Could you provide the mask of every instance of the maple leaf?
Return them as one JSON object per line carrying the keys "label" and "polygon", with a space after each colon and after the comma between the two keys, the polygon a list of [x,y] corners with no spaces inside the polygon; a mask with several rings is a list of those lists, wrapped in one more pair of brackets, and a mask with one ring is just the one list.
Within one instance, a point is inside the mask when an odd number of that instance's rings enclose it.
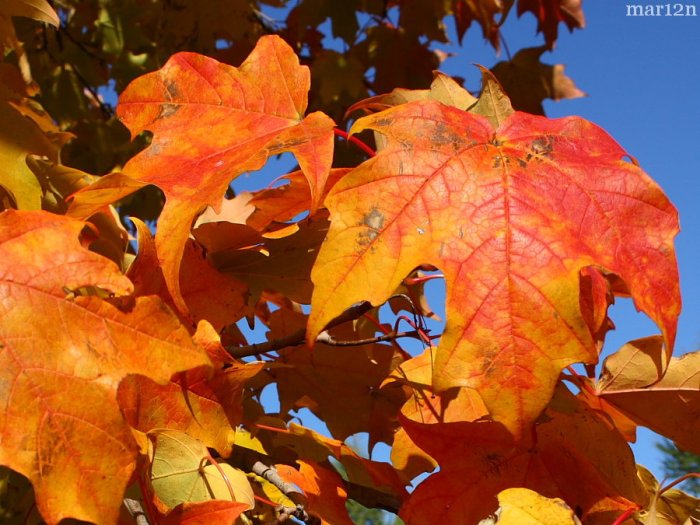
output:
{"label": "maple leaf", "polygon": [[577,98],[587,96],[584,92],[577,88],[573,80],[564,74],[564,66],[560,64],[550,65],[539,62],[541,55],[548,50],[546,46],[521,49],[511,60],[497,63],[492,69],[493,73],[503,86],[509,97],[515,109],[530,113],[544,115],[542,101],[546,99],[558,100]]}
{"label": "maple leaf", "polygon": [[158,429],[167,428],[184,432],[208,446],[217,450],[220,455],[227,457],[230,453],[235,428],[242,420],[242,410],[243,387],[245,382],[261,370],[263,362],[245,364],[234,364],[211,374],[204,367],[179,374],[174,380],[164,385],[160,385],[145,377],[139,376],[130,376],[121,382],[118,393],[118,401],[125,418],[131,427],[145,433]]}
{"label": "maple leaf", "polygon": [[486,421],[425,424],[403,416],[402,424],[416,444],[437,460],[441,469],[419,484],[399,513],[407,525],[435,522],[452,523],[475,523],[493,513],[498,506],[495,498],[503,490],[516,487],[528,488],[548,498],[562,498],[570,508],[579,508],[583,524],[609,524],[622,512],[630,508],[645,506],[649,498],[636,474],[634,458],[627,444],[618,432],[577,399],[561,385],[529,440],[517,445],[502,424]]}
{"label": "maple leaf", "polygon": [[501,0],[453,0],[453,10],[459,42],[461,43],[466,32],[474,21],[478,22],[481,26],[484,39],[488,40],[496,49],[500,49],[499,40],[500,35],[498,25],[495,19],[496,14],[504,12],[504,7]]}
{"label": "maple leaf", "polygon": [[[182,257],[180,273],[180,289],[193,321],[205,319],[210,322],[217,331],[243,317],[247,311],[246,304],[249,292],[247,287],[244,283],[218,271],[210,264],[201,247],[191,239],[187,239]],[[138,232],[139,252],[136,259],[129,269],[128,275],[134,284],[134,295],[159,295],[168,305],[173,306],[173,300],[166,285],[162,270],[159,265],[153,236],[147,226],[140,220],[131,218]],[[216,290],[217,294],[212,294],[211,290]]]}
{"label": "maple leaf", "polygon": [[[180,290],[179,275],[182,254],[194,219],[209,205],[217,209],[230,181],[245,172],[260,169],[269,156],[289,151],[294,153],[311,188],[311,212],[318,207],[331,164],[333,148],[333,121],[320,111],[304,117],[310,81],[308,68],[301,66],[292,49],[277,36],[268,36],[260,39],[248,58],[238,69],[207,57],[185,52],[173,55],[161,70],[138,78],[119,96],[118,115],[134,136],[147,129],[153,133],[152,145],[127,162],[123,171],[133,182],[125,184],[123,175],[108,175],[76,196],[76,208],[86,200],[93,204],[71,214],[82,217],[103,205],[129,194],[137,187],[153,184],[161,188],[167,197],[156,235],[156,246],[166,283],[177,308],[186,313],[187,307]],[[97,190],[106,191],[106,195],[93,196]]]}
{"label": "maple leaf", "polygon": [[[195,229],[194,234],[206,249],[208,258],[216,268],[231,279],[246,284],[250,291],[252,304],[256,303],[263,292],[277,292],[296,302],[309,304],[312,288],[310,273],[321,243],[328,230],[327,212],[324,210],[309,218],[294,224],[296,232],[278,239],[261,239],[261,243],[256,247],[262,249],[224,249],[215,247],[216,240],[211,244],[202,239],[201,228]],[[236,231],[235,225],[228,223],[209,223],[208,226],[218,227],[217,235],[208,235],[210,239],[217,237],[227,239],[237,239],[232,235],[227,235],[227,231]]]}
{"label": "maple leaf", "polygon": [[638,474],[650,498],[650,502],[647,508],[636,515],[646,525],[672,525],[691,524],[700,520],[700,500],[675,489],[661,491],[661,487],[658,482],[650,472],[642,466],[637,465]]}
{"label": "maple leaf", "polygon": [[[420,355],[404,362],[382,385],[380,393],[392,386],[402,385],[409,390],[401,411],[406,418],[428,424],[437,423],[450,423],[458,421],[475,421],[489,414],[478,394],[471,388],[454,389],[441,393],[436,393],[432,387],[432,374],[434,366],[434,349],[428,348]],[[395,436],[391,453],[391,463],[407,483],[422,473],[431,472],[437,465],[437,461],[414,443],[404,428],[399,428]]]}
{"label": "maple leaf", "polygon": [[[288,222],[311,207],[311,197],[308,184],[304,182],[302,173],[298,170],[284,176],[281,180],[287,183],[281,186],[253,192],[248,204],[254,207],[254,211],[247,217],[245,223],[256,230],[265,233],[268,238],[270,232],[289,226]],[[328,191],[344,176],[349,172],[350,168],[336,168],[331,170],[326,182],[324,200]]]}
{"label": "maple leaf", "polygon": [[544,497],[529,489],[517,488],[503,490],[498,496],[501,512],[498,519],[499,525],[576,525],[574,513],[563,501],[557,498],[553,499]]}
{"label": "maple leaf", "polygon": [[131,476],[139,450],[128,426],[122,418],[116,399],[117,384],[128,374],[140,374],[160,383],[166,383],[174,372],[210,364],[206,354],[195,346],[187,332],[174,315],[156,297],[139,298],[123,310],[96,296],[75,296],[78,290],[92,290],[96,293],[123,295],[131,292],[132,285],[113,262],[82,247],[78,238],[86,223],[44,212],[19,212],[10,210],[0,214],[0,314],[4,322],[0,340],[0,391],[4,407],[0,414],[0,462],[28,477],[35,488],[38,508],[46,522],[55,523],[66,517],[99,522],[116,522],[123,492]]}
{"label": "maple leaf", "polygon": [[[249,509],[255,505],[253,492],[244,472],[225,463],[217,465],[210,462],[212,458],[204,444],[181,430],[159,429],[148,434],[152,444],[149,452],[149,457],[151,462],[149,474],[151,486],[156,495],[159,509],[170,510],[184,503],[193,503],[218,499],[245,503]],[[207,459],[210,463],[204,466]]]}
{"label": "maple leaf", "polygon": [[678,231],[677,213],[659,187],[636,165],[624,160],[626,153],[605,131],[577,117],[555,120],[511,111],[496,82],[487,77],[481,97],[470,113],[429,100],[408,103],[357,120],[351,131],[373,130],[386,136],[387,146],[338,182],[324,201],[331,214],[331,227],[311,274],[315,285],[307,337],[312,343],[325,325],[353,304],[366,299],[376,306],[386,301],[407,274],[424,263],[437,266],[445,274],[447,323],[436,354],[434,384],[440,390],[460,385],[477,389],[492,416],[520,436],[547,404],[561,369],[573,362],[597,362],[597,347],[579,302],[580,273],[588,267],[601,268],[622,278],[639,308],[660,326],[670,349],[675,338],[680,302],[673,238]]}
{"label": "maple leaf", "polygon": [[677,358],[673,357],[666,365],[668,357],[661,337],[653,336],[628,343],[617,352],[606,358],[596,392],[601,399],[618,409],[638,424],[645,426],[673,440],[684,450],[700,454],[700,444],[697,438],[700,433],[700,352],[689,353]]}
{"label": "maple leaf", "polygon": [[28,210],[36,210],[41,208],[42,189],[40,182],[28,166],[26,160],[27,156],[33,154],[55,158],[57,150],[46,135],[36,123],[26,117],[13,104],[15,98],[10,90],[0,82],[0,163],[3,167],[0,173],[0,187],[8,192],[13,202],[13,207]]}
{"label": "maple leaf", "polygon": [[526,12],[531,12],[536,18],[538,22],[538,31],[544,34],[546,43],[549,48],[552,48],[557,38],[558,32],[558,26],[560,22],[564,22],[571,32],[574,28],[582,28],[586,25],[582,9],[582,0],[518,0],[518,4],[517,11],[519,16]]}

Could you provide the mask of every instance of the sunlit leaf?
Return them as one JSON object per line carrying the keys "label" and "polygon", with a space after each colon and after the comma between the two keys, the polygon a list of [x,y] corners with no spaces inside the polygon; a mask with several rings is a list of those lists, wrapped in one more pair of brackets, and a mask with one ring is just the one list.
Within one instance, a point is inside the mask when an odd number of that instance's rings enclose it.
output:
{"label": "sunlit leaf", "polygon": [[82,247],[78,238],[86,223],[44,212],[5,212],[0,215],[0,316],[3,320],[3,330],[0,336],[0,384],[5,407],[0,413],[0,462],[28,477],[34,486],[39,510],[47,522],[56,523],[66,516],[95,522],[115,521],[123,492],[135,466],[138,448],[116,402],[116,388],[127,374],[140,374],[160,383],[166,383],[175,372],[209,364],[209,360],[204,352],[196,348],[186,330],[160,300],[152,297],[140,298],[119,308],[110,302],[95,296],[80,296],[80,290],[121,295],[131,292],[132,285],[113,262]]}
{"label": "sunlit leaf", "polygon": [[[230,181],[245,172],[261,168],[269,156],[288,151],[294,152],[311,189],[311,211],[318,206],[330,168],[333,148],[333,121],[324,114],[317,112],[304,117],[310,82],[308,68],[302,67],[292,49],[277,36],[263,37],[246,61],[238,69],[204,56],[191,53],[176,53],[161,70],[136,79],[120,96],[118,114],[134,135],[146,130],[153,132],[152,145],[126,163],[123,172],[136,182],[128,186],[153,184],[161,188],[167,198],[159,223],[156,245],[165,280],[177,309],[187,312],[180,288],[179,277],[182,254],[194,219],[209,205],[217,209]],[[100,187],[115,190],[114,198],[90,198],[96,208],[104,201],[110,202],[124,195],[123,182],[113,183],[109,175],[100,181]],[[84,216],[91,211],[85,207],[79,215]],[[89,188],[84,192],[89,195],[95,191]],[[79,193],[75,206],[82,200]]]}
{"label": "sunlit leaf", "polygon": [[576,525],[574,519],[574,512],[559,498],[546,498],[529,489],[519,488],[512,488],[499,492],[498,499],[501,509],[498,521],[498,525]]}
{"label": "sunlit leaf", "polygon": [[[647,313],[661,328],[671,349],[675,336],[680,303],[673,239],[678,230],[677,213],[660,189],[638,166],[625,160],[625,152],[601,129],[580,118],[552,120],[516,112],[508,116],[498,103],[488,102],[490,116],[503,122],[496,129],[486,118],[432,101],[416,101],[359,119],[351,131],[374,130],[387,136],[388,146],[339,181],[324,202],[331,212],[331,228],[311,274],[315,285],[307,337],[312,342],[325,325],[349,306],[366,299],[376,306],[386,301],[407,274],[422,264],[436,265],[445,274],[447,324],[436,353],[434,381],[438,390],[460,385],[477,389],[492,415],[517,435],[524,431],[547,404],[561,369],[571,363],[597,361],[597,346],[579,302],[580,272],[591,265],[615,274],[625,282],[638,308]],[[489,88],[491,101],[501,101],[495,81]]]}
{"label": "sunlit leaf", "polygon": [[656,336],[630,342],[606,359],[597,391],[598,396],[618,409],[638,424],[645,426],[673,440],[683,449],[700,454],[700,443],[697,438],[700,433],[700,351],[671,358],[666,368],[667,353],[661,337]]}

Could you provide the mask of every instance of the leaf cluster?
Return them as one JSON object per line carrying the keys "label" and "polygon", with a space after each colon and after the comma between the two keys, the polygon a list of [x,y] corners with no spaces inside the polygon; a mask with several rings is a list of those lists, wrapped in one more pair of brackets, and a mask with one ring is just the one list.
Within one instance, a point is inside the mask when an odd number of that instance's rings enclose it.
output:
{"label": "leaf cluster", "polygon": [[[635,463],[629,444],[640,424],[664,435],[688,451],[700,453],[700,353],[672,357],[681,294],[672,240],[678,231],[677,212],[658,186],[603,129],[576,117],[554,121],[542,116],[542,99],[581,96],[559,66],[544,66],[538,59],[553,44],[561,21],[571,28],[584,25],[580,2],[573,0],[300,1],[162,2],[141,0],[57,2],[57,12],[44,0],[9,0],[0,9],[0,36],[7,51],[0,68],[0,385],[0,453],[3,520],[57,522],[70,518],[96,523],[280,523],[293,518],[308,523],[352,524],[346,502],[397,513],[405,523],[690,523],[698,518],[698,500],[659,482]],[[499,27],[511,13],[533,12],[546,41],[483,73],[478,97],[436,69],[440,56],[431,43],[446,41],[445,20],[454,19],[460,41],[471,24],[495,47],[501,45]],[[658,325],[661,334],[632,341],[601,363],[600,351],[612,323],[606,312],[616,296],[627,296]],[[299,169],[281,174],[277,184],[234,194],[229,184],[283,153],[293,154]],[[442,278],[447,288],[444,332],[434,334],[425,322],[435,315],[426,299],[425,284]],[[346,440],[359,433],[391,447],[390,463],[367,458],[351,449]],[[306,409],[324,422],[328,435],[296,423]],[[339,157],[338,138],[358,146],[355,156]],[[116,110],[102,99],[105,85],[120,92]],[[346,113],[356,118],[348,132],[336,127]],[[280,405],[273,413],[264,398],[275,391]],[[273,7],[284,13],[284,23],[269,19]],[[328,48],[328,35],[342,42]]]}

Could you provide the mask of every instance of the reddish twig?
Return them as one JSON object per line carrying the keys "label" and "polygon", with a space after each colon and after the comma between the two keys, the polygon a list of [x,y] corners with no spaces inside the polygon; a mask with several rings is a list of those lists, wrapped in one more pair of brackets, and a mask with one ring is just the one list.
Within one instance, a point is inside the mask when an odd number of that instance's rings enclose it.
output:
{"label": "reddish twig", "polygon": [[[222,478],[227,488],[232,501],[237,501],[232,487],[228,478],[223,470],[219,464],[211,455],[212,454],[207,454],[203,459],[213,464]],[[200,462],[200,474],[204,475],[204,467]]]}
{"label": "reddish twig", "polygon": [[266,430],[280,433],[284,433],[288,434],[291,432],[286,428],[279,428],[257,423],[252,423],[252,426],[262,430]]}
{"label": "reddish twig", "polygon": [[695,472],[683,475],[667,485],[663,487],[659,490],[659,495],[662,494],[668,490],[688,479],[695,478],[700,478],[700,473],[693,473]]}
{"label": "reddish twig", "polygon": [[370,157],[376,156],[376,152],[370,147],[362,141],[356,137],[352,135],[350,135],[346,132],[338,128],[334,128],[334,133],[338,136],[355,145],[368,155]]}
{"label": "reddish twig", "polygon": [[639,507],[630,507],[613,522],[612,525],[621,525],[636,512],[639,510]]}
{"label": "reddish twig", "polygon": [[403,281],[407,285],[414,285],[426,282],[435,279],[444,279],[444,275],[440,274],[435,274],[431,275],[427,275],[416,277],[408,277]]}
{"label": "reddish twig", "polygon": [[571,375],[574,379],[577,385],[580,388],[587,391],[589,394],[597,397],[596,393],[585,380],[584,377],[579,374],[571,366],[567,366],[566,369]]}

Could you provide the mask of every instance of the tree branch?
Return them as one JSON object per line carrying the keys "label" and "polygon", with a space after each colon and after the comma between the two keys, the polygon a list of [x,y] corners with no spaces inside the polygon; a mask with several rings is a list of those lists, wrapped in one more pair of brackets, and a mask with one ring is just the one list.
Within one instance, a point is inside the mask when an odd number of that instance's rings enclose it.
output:
{"label": "tree branch", "polygon": [[368,344],[373,344],[381,342],[392,341],[399,338],[412,337],[417,339],[421,339],[419,332],[414,330],[415,331],[401,332],[397,332],[393,331],[376,337],[357,340],[345,341],[340,341],[336,340],[326,331],[322,332],[316,339],[316,342],[323,343],[332,346],[346,347],[353,346],[358,346]]}
{"label": "tree branch", "polygon": [[[299,498],[306,498],[294,485],[283,480],[277,471],[273,466],[268,466],[260,461],[256,461],[252,466],[252,472],[261,477],[272,484],[291,500],[296,503]],[[283,505],[278,505],[275,509],[278,515],[277,522],[280,523],[287,521],[292,517],[307,523],[314,522],[306,511],[303,504],[297,503],[296,507],[287,507]]]}
{"label": "tree branch", "polygon": [[134,518],[136,525],[150,525],[148,519],[144,510],[140,502],[137,500],[129,498],[125,498],[123,501],[124,506],[132,517]]}
{"label": "tree branch", "polygon": [[[271,351],[275,351],[286,347],[304,344],[306,337],[306,329],[304,328],[286,336],[261,343],[238,347],[227,347],[226,350],[231,356],[238,359],[263,354]],[[365,301],[352,306],[325,326],[327,330],[345,322],[357,319],[372,308],[371,303]]]}

